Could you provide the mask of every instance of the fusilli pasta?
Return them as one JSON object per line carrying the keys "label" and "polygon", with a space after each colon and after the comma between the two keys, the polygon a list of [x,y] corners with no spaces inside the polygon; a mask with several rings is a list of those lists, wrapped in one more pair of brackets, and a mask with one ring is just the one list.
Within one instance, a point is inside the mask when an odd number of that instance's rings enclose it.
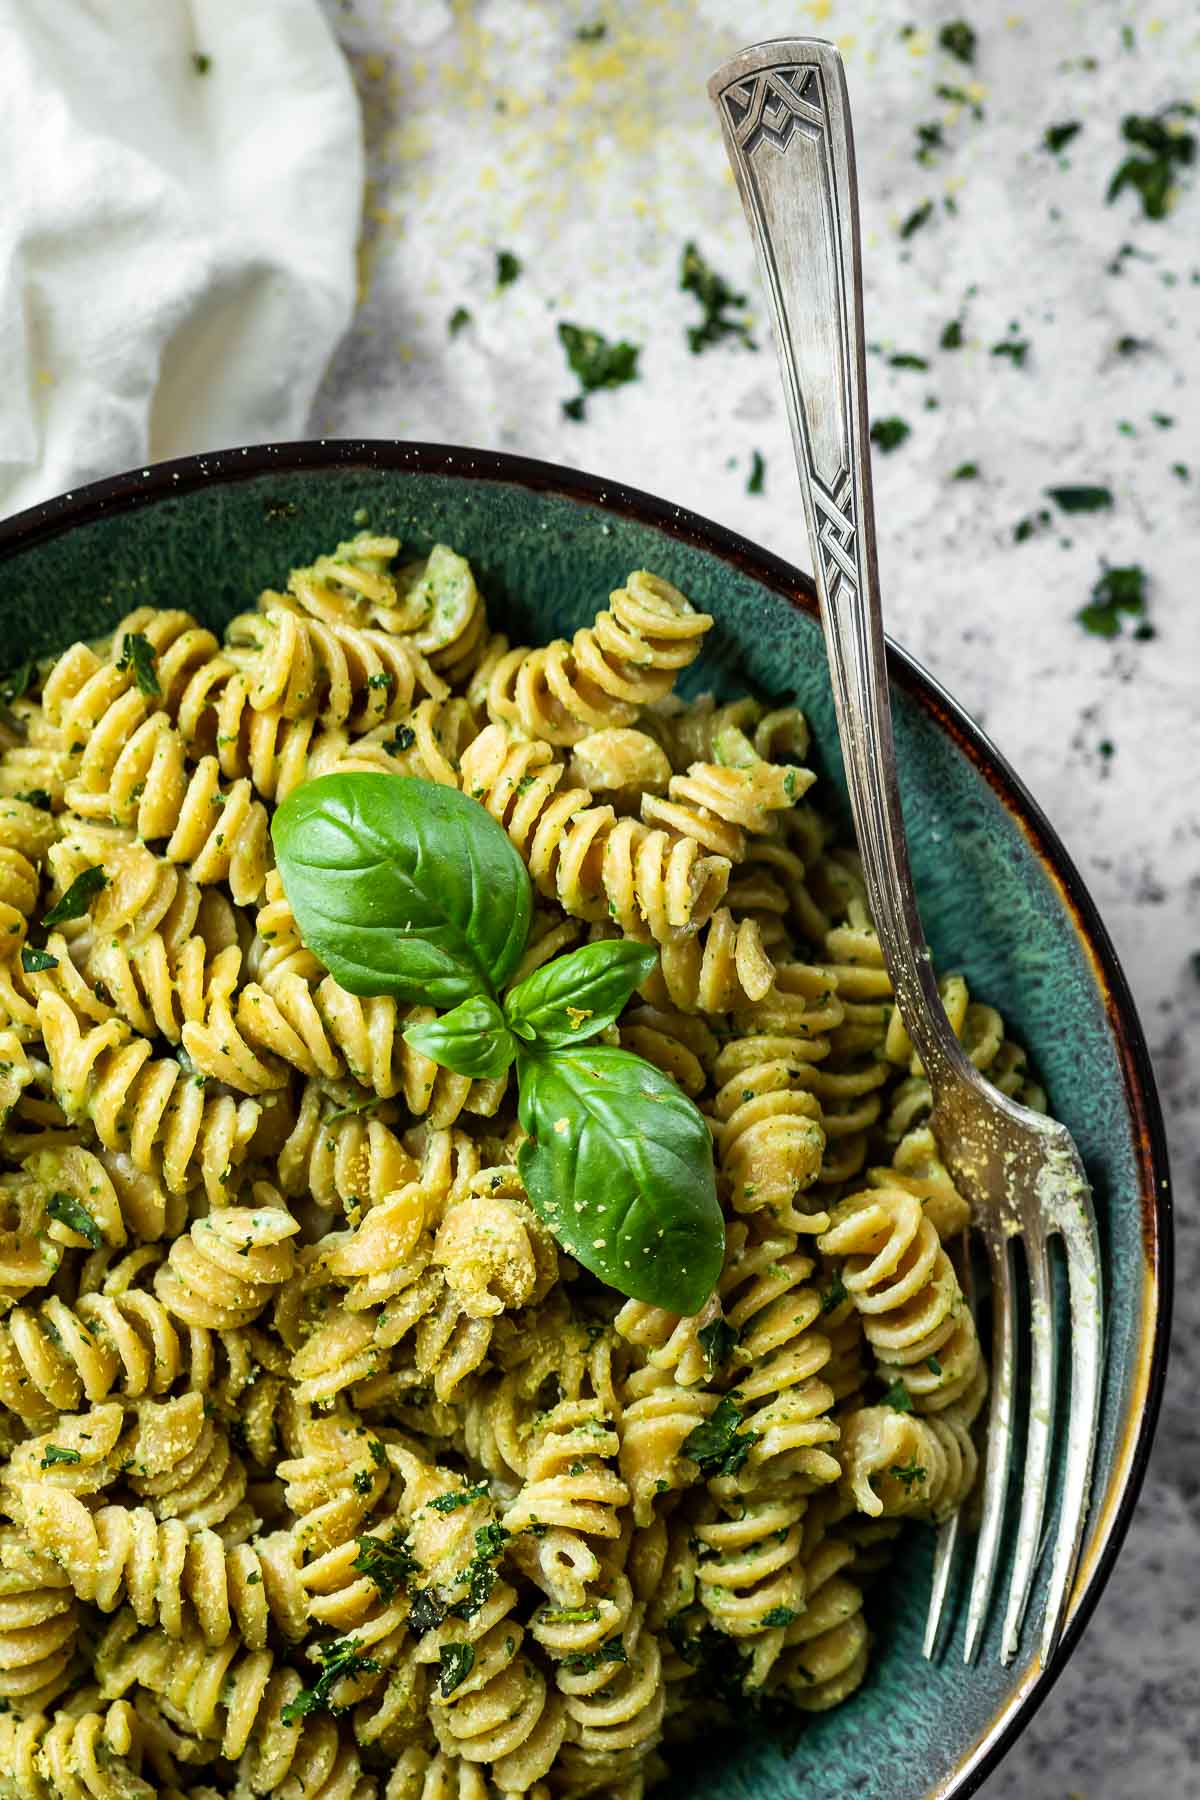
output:
{"label": "fusilli pasta", "polygon": [[[365,529],[258,597],[219,636],[183,610],[139,606],[105,640],[72,646],[41,670],[0,731],[0,1794],[94,1800],[282,1794],[296,1800],[640,1800],[680,1737],[780,1700],[803,1712],[835,1706],[862,1682],[870,1645],[863,1596],[906,1519],[941,1520],[970,1495],[987,1373],[955,1263],[969,1216],[929,1129],[930,1090],[896,1012],[858,868],[813,803],[807,723],[796,707],[676,699],[674,680],[700,656],[711,621],[663,578],[637,570],[569,641],[511,649],[464,558],[445,544],[404,562],[395,536]],[[723,1273],[702,1310],[688,1318],[602,1288],[556,1245],[524,1193],[514,1083],[452,1074],[405,1041],[433,1007],[347,993],[303,944],[272,855],[271,809],[315,775],[364,770],[456,787],[498,820],[528,867],[538,898],[517,982],[568,947],[622,934],[654,946],[658,964],[604,1039],[649,1060],[696,1100],[709,1125],[727,1231]],[[1007,1093],[1045,1103],[999,1016],[950,973],[942,993],[967,1052]]]}

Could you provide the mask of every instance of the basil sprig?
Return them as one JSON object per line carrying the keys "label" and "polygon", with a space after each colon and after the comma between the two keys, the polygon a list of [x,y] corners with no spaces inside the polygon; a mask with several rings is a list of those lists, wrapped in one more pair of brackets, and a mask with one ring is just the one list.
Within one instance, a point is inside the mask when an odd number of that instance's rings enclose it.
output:
{"label": "basil sprig", "polygon": [[686,1315],[699,1311],[714,1287],[724,1259],[724,1224],[716,1193],[711,1137],[703,1117],[670,1078],[640,1057],[588,1041],[609,1027],[657,961],[654,948],[628,940],[599,941],[547,963],[505,993],[524,950],[532,914],[532,888],[526,867],[501,827],[478,802],[444,786],[397,775],[363,773],[320,777],[294,790],[276,811],[272,828],[280,873],[302,940],[347,990],[447,1008],[436,1020],[407,1027],[404,1038],[422,1055],[469,1078],[498,1078],[516,1061],[520,1121],[528,1136],[518,1155],[530,1203],[560,1242],[586,1268],[625,1295]]}
{"label": "basil sprig", "polygon": [[500,825],[476,802],[442,785],[379,773],[325,776],[294,789],[274,816],[272,832],[287,895],[303,941],[348,992],[451,1007],[476,995],[491,996],[514,970],[525,947],[532,909],[531,887],[525,866]]}

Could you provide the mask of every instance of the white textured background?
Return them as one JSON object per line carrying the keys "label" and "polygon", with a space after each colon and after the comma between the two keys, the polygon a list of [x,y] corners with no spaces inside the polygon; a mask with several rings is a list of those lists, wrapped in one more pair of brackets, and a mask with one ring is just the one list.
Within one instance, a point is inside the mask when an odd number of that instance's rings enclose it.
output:
{"label": "white textured background", "polygon": [[[903,416],[912,435],[875,469],[888,625],[985,726],[1038,796],[1081,867],[1115,940],[1141,1009],[1168,1114],[1179,1219],[1179,1305],[1174,1364],[1152,1469],[1122,1558],[1079,1651],[1038,1718],[986,1788],[987,1800],[1193,1800],[1200,1792],[1200,1234],[1194,1218],[1200,1168],[1200,452],[1192,387],[1200,370],[1200,183],[1186,177],[1167,220],[1149,221],[1129,192],[1108,206],[1104,190],[1122,155],[1120,117],[1200,97],[1200,20],[1193,0],[1048,0],[1005,14],[1006,1],[700,0],[478,0],[326,0],[365,101],[370,172],[359,318],[313,410],[313,433],[410,437],[498,447],[579,465],[682,502],[809,566],[773,356],[731,343],[691,357],[683,333],[698,311],[677,286],[681,244],[690,235],[731,283],[754,294],[753,258],[703,84],[723,57],[754,39],[811,30],[842,45],[852,89],[863,205],[873,414]],[[564,420],[559,402],[575,391],[553,328],[563,318],[642,345],[640,381],[590,400],[586,424]],[[1104,562],[1146,568],[1153,639],[1102,641],[1074,620]],[[1112,512],[1063,518],[1017,544],[1012,528],[1061,483],[1105,484],[1115,495]],[[938,26],[963,15],[976,26],[979,48],[969,69],[937,48]],[[914,158],[917,124],[940,122],[946,147],[925,166]],[[1045,127],[1074,119],[1084,127],[1061,157],[1040,148]],[[522,259],[520,280],[498,291],[494,258],[501,247]],[[1023,368],[989,350],[1009,335],[1030,342]],[[934,216],[905,242],[898,226],[928,199]],[[935,95],[939,83],[966,88],[984,115]],[[754,449],[766,458],[765,493],[745,492]],[[961,317],[965,347],[940,351],[942,327]],[[887,366],[895,351],[926,356],[928,372]],[[474,320],[451,341],[447,317],[462,304]],[[577,42],[578,26],[606,24],[600,43]],[[981,478],[954,483],[950,472],[970,460]],[[1122,336],[1145,346],[1121,356]]]}

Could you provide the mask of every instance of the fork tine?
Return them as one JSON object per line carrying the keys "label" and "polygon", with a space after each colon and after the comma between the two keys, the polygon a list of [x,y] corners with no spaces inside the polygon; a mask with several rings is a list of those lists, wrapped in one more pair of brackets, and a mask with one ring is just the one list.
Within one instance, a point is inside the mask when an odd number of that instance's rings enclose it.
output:
{"label": "fork tine", "polygon": [[983,1230],[992,1271],[993,1339],[991,1403],[989,1413],[982,1515],[970,1591],[964,1646],[964,1662],[973,1662],[986,1621],[994,1581],[1005,1508],[1012,1447],[1012,1403],[1015,1369],[1015,1327],[1012,1268],[1007,1240],[999,1222],[984,1221]]}
{"label": "fork tine", "polygon": [[[923,1654],[928,1661],[937,1660],[942,1624],[947,1602],[962,1545],[963,1533],[960,1527],[961,1512],[956,1512],[939,1527],[936,1533],[931,1591],[923,1643]],[[977,1309],[977,1296],[969,1238],[965,1232],[950,1248],[951,1259],[958,1274],[965,1301],[974,1317]]]}
{"label": "fork tine", "polygon": [[1021,1472],[1022,1498],[1011,1584],[1002,1637],[1001,1662],[1008,1663],[1015,1654],[1037,1564],[1047,1494],[1057,1374],[1057,1342],[1047,1246],[1039,1220],[1029,1221],[1024,1241],[1031,1291],[1031,1379],[1024,1468]]}
{"label": "fork tine", "polygon": [[945,1606],[955,1563],[960,1534],[960,1512],[954,1512],[938,1529],[935,1542],[932,1584],[923,1643],[923,1654],[927,1660],[935,1661]]}
{"label": "fork tine", "polygon": [[1050,1664],[1068,1611],[1072,1579],[1082,1542],[1087,1514],[1101,1391],[1104,1320],[1098,1236],[1090,1194],[1084,1184],[1071,1197],[1077,1210],[1059,1218],[1067,1259],[1071,1318],[1071,1387],[1065,1475],[1058,1529],[1050,1578],[1041,1648],[1043,1666]]}

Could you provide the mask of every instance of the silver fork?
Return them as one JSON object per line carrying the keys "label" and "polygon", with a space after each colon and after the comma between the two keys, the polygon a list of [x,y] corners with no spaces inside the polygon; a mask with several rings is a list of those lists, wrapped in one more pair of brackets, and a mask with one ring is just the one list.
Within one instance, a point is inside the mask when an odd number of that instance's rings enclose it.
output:
{"label": "silver fork", "polygon": [[[947,1020],[918,912],[904,835],[895,765],[875,543],[866,389],[858,202],[849,103],[838,50],[822,40],[775,40],[743,51],[724,65],[708,83],[755,244],[775,330],[827,646],[840,740],[869,901],[900,1014],[932,1086],[934,1132],[946,1164],[971,1205],[991,1266],[994,1332],[982,1515],[968,1605],[964,1657],[973,1660],[984,1631],[999,1560],[1012,1458],[1016,1369],[1016,1311],[1013,1240],[1022,1243],[1030,1291],[1029,1411],[1019,1518],[1000,1654],[1005,1663],[1015,1654],[1037,1567],[1046,1509],[1057,1389],[1055,1303],[1048,1244],[1056,1234],[1064,1244],[1070,1306],[1070,1397],[1065,1470],[1041,1633],[1041,1662],[1049,1664],[1066,1617],[1087,1514],[1101,1383],[1103,1330],[1098,1239],[1088,1183],[1074,1142],[1064,1127],[1012,1101],[988,1083],[965,1054]],[[939,1534],[925,1655],[935,1655],[960,1533],[955,1519]]]}

